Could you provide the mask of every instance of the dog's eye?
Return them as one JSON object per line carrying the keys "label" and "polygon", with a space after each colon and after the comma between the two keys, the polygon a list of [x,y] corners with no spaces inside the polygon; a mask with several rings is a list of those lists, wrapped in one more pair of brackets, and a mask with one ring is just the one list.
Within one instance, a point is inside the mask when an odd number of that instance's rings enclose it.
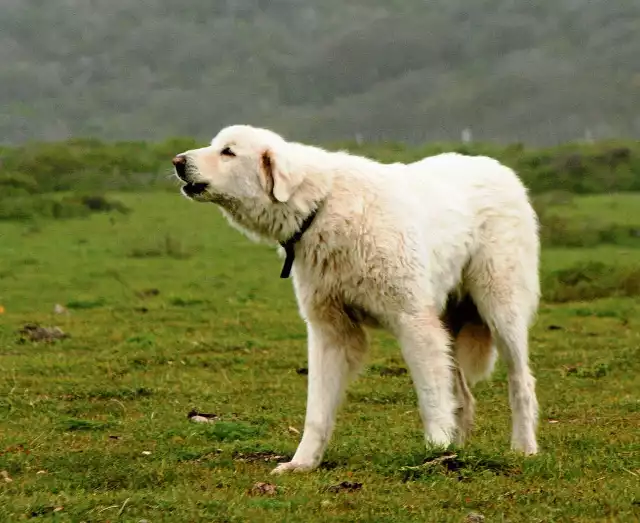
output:
{"label": "dog's eye", "polygon": [[232,151],[230,147],[225,147],[221,152],[220,154],[224,156],[234,157],[236,156],[234,152]]}

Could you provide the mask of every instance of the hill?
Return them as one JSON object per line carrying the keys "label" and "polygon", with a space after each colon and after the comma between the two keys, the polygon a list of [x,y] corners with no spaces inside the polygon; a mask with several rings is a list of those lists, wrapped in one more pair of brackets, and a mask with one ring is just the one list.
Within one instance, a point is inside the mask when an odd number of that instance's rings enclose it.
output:
{"label": "hill", "polygon": [[225,124],[242,122],[268,126],[301,139],[326,140],[344,139],[422,141],[459,139],[463,129],[471,128],[474,139],[544,145],[591,136],[596,139],[640,136],[640,70],[636,54],[640,46],[640,4],[635,0],[600,1],[560,0],[539,5],[505,0],[411,2],[404,0],[322,0],[193,0],[187,4],[172,0],[90,2],[77,0],[42,3],[35,0],[4,0],[0,5],[0,141],[6,143],[88,136],[112,140],[159,139],[183,134],[205,139]]}

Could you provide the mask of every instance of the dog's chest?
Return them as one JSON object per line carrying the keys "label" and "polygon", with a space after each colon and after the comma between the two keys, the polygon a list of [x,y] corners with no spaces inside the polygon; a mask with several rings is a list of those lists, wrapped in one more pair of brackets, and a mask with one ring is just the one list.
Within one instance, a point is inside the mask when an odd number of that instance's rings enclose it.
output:
{"label": "dog's chest", "polygon": [[412,294],[412,290],[404,287],[406,280],[396,278],[384,268],[371,264],[364,266],[353,261],[353,253],[344,253],[338,254],[334,252],[330,258],[323,259],[318,255],[314,264],[304,259],[296,260],[296,294],[303,309],[307,311],[324,309],[328,307],[337,312],[346,314],[353,322],[373,328],[384,328],[389,313],[405,308]]}

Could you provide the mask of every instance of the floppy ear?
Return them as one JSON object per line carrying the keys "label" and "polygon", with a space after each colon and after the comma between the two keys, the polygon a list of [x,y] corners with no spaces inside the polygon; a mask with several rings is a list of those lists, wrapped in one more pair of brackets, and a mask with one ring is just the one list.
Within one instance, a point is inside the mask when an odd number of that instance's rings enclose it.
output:
{"label": "floppy ear", "polygon": [[265,192],[275,201],[284,203],[288,201],[302,181],[299,176],[295,176],[282,157],[276,154],[271,149],[263,152],[261,159],[261,179]]}

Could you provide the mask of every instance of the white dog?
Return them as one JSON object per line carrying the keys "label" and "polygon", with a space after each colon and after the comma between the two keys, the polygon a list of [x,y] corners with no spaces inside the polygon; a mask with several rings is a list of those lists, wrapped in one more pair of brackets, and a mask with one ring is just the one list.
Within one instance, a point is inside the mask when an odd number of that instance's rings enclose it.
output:
{"label": "white dog", "polygon": [[413,164],[384,165],[369,159],[287,141],[271,131],[247,126],[233,126],[223,129],[207,147],[181,153],[173,159],[177,175],[184,183],[182,193],[193,200],[216,203],[234,226],[254,237],[280,243],[286,256],[282,278],[292,270],[297,302],[308,329],[308,402],[303,436],[292,461],[278,465],[274,473],[311,470],[319,466],[334,426],[336,412],[350,375],[357,371],[367,350],[366,326],[379,326],[390,330],[399,341],[417,393],[427,444],[442,447],[463,439],[472,424],[474,401],[467,386],[491,374],[497,349],[507,364],[512,415],[512,448],[528,454],[536,453],[537,399],[528,361],[528,331],[539,304],[539,253],[538,222],[523,185],[513,171],[490,158],[444,153]]}

